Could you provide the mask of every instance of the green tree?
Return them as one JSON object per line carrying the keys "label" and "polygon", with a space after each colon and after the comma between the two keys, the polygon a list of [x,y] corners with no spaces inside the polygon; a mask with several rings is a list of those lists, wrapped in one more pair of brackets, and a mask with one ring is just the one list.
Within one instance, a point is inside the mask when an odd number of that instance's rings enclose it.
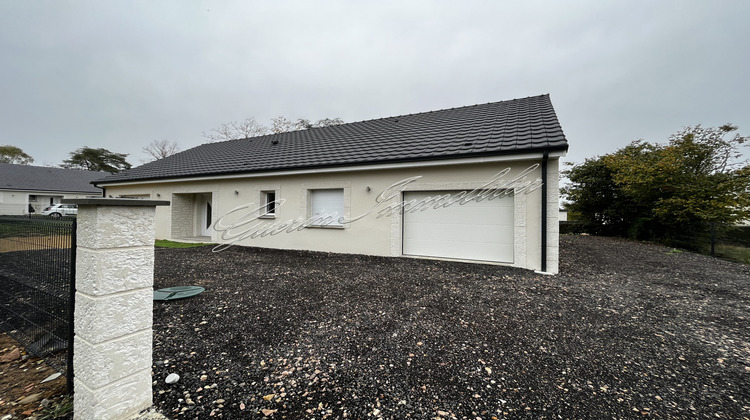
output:
{"label": "green tree", "polygon": [[29,155],[25,153],[22,149],[16,146],[9,145],[0,146],[0,163],[21,164],[27,165],[33,163],[34,159]]}
{"label": "green tree", "polygon": [[112,173],[116,173],[131,168],[131,164],[126,161],[127,154],[115,153],[103,148],[97,148],[83,147],[70,153],[70,158],[63,161],[61,167],[65,168],[82,169],[93,171],[103,171]]}
{"label": "green tree", "polygon": [[569,219],[582,222],[588,231],[595,234],[620,236],[625,234],[638,213],[635,202],[628,197],[614,181],[614,173],[605,163],[602,157],[587,159],[583,164],[573,166],[572,168],[562,172],[570,179],[570,184],[560,189],[569,201],[565,206],[569,213]]}
{"label": "green tree", "polygon": [[717,128],[689,127],[671,136],[667,144],[653,144],[639,140],[611,154],[588,160],[563,172],[570,180],[570,184],[563,189],[563,193],[570,201],[569,209],[596,233],[638,236],[643,233],[644,225],[655,227],[666,234],[677,232],[685,227],[707,222],[731,223],[750,217],[750,168],[739,163],[740,149],[746,139],[735,132],[738,127],[728,124]]}

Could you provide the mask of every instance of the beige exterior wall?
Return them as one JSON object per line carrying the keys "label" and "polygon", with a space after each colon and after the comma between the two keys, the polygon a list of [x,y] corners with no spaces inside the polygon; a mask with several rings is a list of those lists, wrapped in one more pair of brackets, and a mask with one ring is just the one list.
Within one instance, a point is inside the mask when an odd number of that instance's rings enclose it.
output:
{"label": "beige exterior wall", "polygon": [[[211,194],[212,221],[221,221],[211,231],[211,241],[219,243],[231,242],[232,233],[260,234],[266,229],[276,230],[261,237],[238,239],[237,245],[388,256],[402,256],[401,247],[402,216],[397,212],[391,215],[379,214],[387,205],[401,200],[400,191],[417,191],[470,190],[480,188],[498,188],[515,178],[533,165],[541,164],[541,159],[432,166],[420,166],[327,172],[255,176],[243,176],[170,182],[154,182],[135,185],[106,186],[107,196],[138,196],[171,201],[172,206],[156,208],[156,238],[161,239],[176,239],[200,236],[199,211],[192,200],[202,194]],[[537,270],[541,269],[541,187],[530,191],[517,191],[514,196],[515,210],[514,266]],[[356,219],[342,228],[298,228],[301,221],[310,217],[310,189],[343,188],[346,218]],[[547,272],[557,272],[558,244],[558,159],[550,159],[548,163],[548,221]],[[275,191],[277,200],[285,200],[277,207],[275,219],[258,219],[263,191]],[[541,169],[537,166],[523,178],[528,183],[540,180]],[[236,222],[244,215],[247,222],[233,231],[215,231]],[[393,200],[378,205],[379,194],[398,191]],[[511,170],[495,182],[486,184],[506,168]],[[394,184],[412,177],[420,177],[395,189]],[[230,213],[239,206],[246,206],[242,211]]]}

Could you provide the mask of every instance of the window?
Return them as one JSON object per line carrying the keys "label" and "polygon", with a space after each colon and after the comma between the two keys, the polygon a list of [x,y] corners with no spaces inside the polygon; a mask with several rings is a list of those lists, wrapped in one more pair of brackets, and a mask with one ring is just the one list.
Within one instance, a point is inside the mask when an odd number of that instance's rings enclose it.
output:
{"label": "window", "polygon": [[338,219],[344,217],[344,193],[343,189],[317,189],[315,190],[310,190],[310,205],[312,222],[311,226],[328,226],[339,227],[343,226]]}
{"label": "window", "polygon": [[262,205],[261,212],[261,216],[271,217],[275,217],[276,205],[276,195],[275,191],[261,191],[261,201]]}
{"label": "window", "polygon": [[37,200],[37,196],[35,195],[29,195],[29,201],[32,202],[36,202]]}

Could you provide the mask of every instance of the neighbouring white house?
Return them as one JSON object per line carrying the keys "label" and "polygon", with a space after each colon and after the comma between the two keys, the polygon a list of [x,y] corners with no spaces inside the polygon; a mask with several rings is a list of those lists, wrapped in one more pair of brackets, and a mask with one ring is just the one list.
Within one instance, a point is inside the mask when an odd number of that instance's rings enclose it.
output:
{"label": "neighbouring white house", "polygon": [[50,205],[58,203],[64,198],[79,198],[102,197],[102,190],[91,184],[93,180],[102,178],[104,174],[100,172],[26,165],[0,163],[0,215],[27,215],[31,206],[37,214]]}
{"label": "neighbouring white house", "polygon": [[160,239],[209,241],[222,244],[388,256],[422,257],[503,264],[551,273],[558,271],[559,222],[559,160],[569,148],[548,95],[532,97],[221,142],[205,144],[141,166],[97,180],[94,184],[105,189],[106,196],[169,200],[172,205],[156,208],[156,237]]}

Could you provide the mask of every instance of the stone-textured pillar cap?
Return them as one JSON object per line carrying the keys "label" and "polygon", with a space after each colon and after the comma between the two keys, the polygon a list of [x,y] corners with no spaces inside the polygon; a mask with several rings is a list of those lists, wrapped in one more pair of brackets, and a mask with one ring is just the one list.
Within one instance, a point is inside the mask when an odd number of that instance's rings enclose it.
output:
{"label": "stone-textured pillar cap", "polygon": [[150,200],[130,198],[72,198],[60,200],[64,204],[88,205],[99,206],[138,206],[142,207],[165,206],[170,205],[170,201],[164,200]]}

